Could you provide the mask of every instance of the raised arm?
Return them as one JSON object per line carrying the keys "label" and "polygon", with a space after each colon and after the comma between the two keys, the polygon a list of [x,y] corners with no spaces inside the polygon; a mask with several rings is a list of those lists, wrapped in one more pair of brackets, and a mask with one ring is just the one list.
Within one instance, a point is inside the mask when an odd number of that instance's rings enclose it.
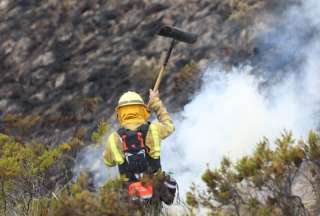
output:
{"label": "raised arm", "polygon": [[150,90],[150,99],[149,104],[150,108],[154,111],[157,117],[158,121],[159,122],[152,123],[158,126],[157,127],[159,131],[159,135],[161,139],[164,139],[171,134],[174,130],[174,125],[172,120],[166,108],[163,103],[160,99],[159,96],[159,92],[157,91]]}

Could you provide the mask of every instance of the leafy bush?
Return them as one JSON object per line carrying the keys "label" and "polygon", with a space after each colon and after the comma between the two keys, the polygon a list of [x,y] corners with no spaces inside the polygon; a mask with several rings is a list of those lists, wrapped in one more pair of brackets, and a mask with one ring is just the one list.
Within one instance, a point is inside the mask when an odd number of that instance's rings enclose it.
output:
{"label": "leafy bush", "polygon": [[[319,211],[315,207],[319,206],[319,183],[320,171],[319,167],[320,155],[320,137],[314,132],[310,132],[309,139],[307,142],[302,141],[296,142],[293,138],[292,133],[285,131],[280,138],[275,141],[275,148],[271,148],[269,140],[265,139],[257,145],[253,154],[249,156],[245,156],[233,164],[228,158],[224,158],[221,163],[219,168],[213,170],[208,168],[203,175],[202,179],[205,183],[207,187],[207,192],[199,191],[193,187],[191,192],[187,193],[187,201],[192,211],[204,206],[214,215],[308,215],[312,211],[318,215]],[[302,191],[297,191],[297,184],[303,184],[303,188],[312,188],[314,203],[312,208],[307,209],[305,205],[306,200],[300,195]],[[307,182],[303,181],[303,178],[308,178]]]}
{"label": "leafy bush", "polygon": [[50,215],[68,216],[71,215],[75,216],[88,215],[92,216],[97,215],[97,216],[102,215],[110,216],[115,215],[123,216],[130,215],[141,215],[142,207],[128,202],[127,192],[124,188],[123,182],[119,180],[111,180],[106,183],[97,193],[94,189],[90,183],[90,179],[87,173],[82,173],[79,178],[77,182],[70,187],[64,189],[57,199],[53,199],[49,212]]}
{"label": "leafy bush", "polygon": [[100,143],[102,139],[103,136],[107,133],[108,129],[108,124],[105,120],[101,120],[98,124],[96,132],[95,130],[91,135],[91,140],[96,143]]}
{"label": "leafy bush", "polygon": [[[64,168],[63,158],[67,152],[76,147],[80,142],[79,137],[74,137],[68,142],[60,145],[54,148],[50,148],[40,143],[35,142],[29,143],[24,143],[4,134],[0,134],[0,207],[2,215],[28,215],[35,199],[44,197],[59,184],[58,176],[64,176]],[[58,170],[63,175],[53,176],[54,170]]]}

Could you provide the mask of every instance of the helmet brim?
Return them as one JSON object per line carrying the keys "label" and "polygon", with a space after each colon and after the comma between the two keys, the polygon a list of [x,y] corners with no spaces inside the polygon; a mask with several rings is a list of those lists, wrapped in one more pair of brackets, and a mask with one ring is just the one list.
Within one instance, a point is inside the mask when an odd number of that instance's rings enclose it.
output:
{"label": "helmet brim", "polygon": [[146,108],[147,111],[149,112],[148,106],[146,104],[142,103],[141,102],[140,100],[139,102],[135,102],[125,103],[121,104],[121,102],[115,109],[115,111],[118,112],[118,109],[122,107],[134,105],[140,105]]}

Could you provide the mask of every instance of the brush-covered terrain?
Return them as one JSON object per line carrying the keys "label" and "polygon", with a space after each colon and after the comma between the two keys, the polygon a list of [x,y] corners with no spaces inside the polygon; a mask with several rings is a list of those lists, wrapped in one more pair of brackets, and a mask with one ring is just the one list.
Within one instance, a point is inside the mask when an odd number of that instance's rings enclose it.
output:
{"label": "brush-covered terrain", "polygon": [[[72,172],[79,151],[92,143],[100,143],[102,138],[115,123],[114,109],[121,94],[129,90],[139,91],[147,100],[147,92],[153,85],[170,43],[169,39],[157,36],[157,31],[162,24],[172,25],[199,35],[197,43],[191,45],[179,43],[174,51],[160,89],[161,97],[171,113],[178,113],[192,98],[201,86],[203,73],[210,64],[218,63],[227,71],[236,66],[250,63],[256,75],[266,78],[265,86],[282,78],[289,70],[298,68],[303,57],[297,53],[284,57],[280,56],[284,47],[275,47],[271,41],[274,33],[278,28],[286,28],[282,22],[283,12],[289,7],[302,4],[299,0],[163,0],[159,1],[139,0],[40,0],[0,0],[0,215],[77,215],[144,215],[145,207],[128,203],[120,182],[111,179],[101,188],[96,188],[89,173],[82,173],[76,180]],[[182,195],[186,202],[181,214],[198,215],[205,208],[210,215],[318,215],[320,202],[319,164],[320,156],[320,140],[318,132],[310,132],[308,140],[297,142],[289,131],[285,131],[275,144],[276,148],[270,148],[270,142],[266,139],[257,145],[253,153],[234,162],[225,157],[220,167],[206,170],[202,177],[206,187],[206,192],[193,187],[187,195]],[[312,39],[320,35],[315,29],[300,37]],[[305,196],[300,188],[306,188],[310,196]],[[275,66],[274,59],[280,60]],[[265,74],[266,69],[272,72]]]}
{"label": "brush-covered terrain", "polygon": [[259,51],[254,42],[257,33],[251,25],[261,24],[261,31],[265,30],[264,16],[269,11],[285,7],[287,1],[265,1],[261,0],[249,1],[220,0],[210,1],[110,1],[99,0],[89,1],[57,0],[37,1],[2,0],[0,6],[0,45],[1,49],[0,56],[1,77],[0,82],[0,98],[1,130],[7,130],[4,126],[27,122],[32,123],[28,131],[14,130],[14,134],[28,139],[36,138],[52,144],[66,140],[77,128],[82,127],[90,133],[101,118],[109,119],[113,113],[118,97],[125,91],[133,89],[145,95],[153,84],[170,43],[169,39],[157,36],[156,32],[162,23],[172,25],[199,34],[198,42],[192,45],[180,43],[175,50],[169,65],[169,69],[161,88],[161,96],[172,111],[179,111],[198,87],[202,69],[210,62],[218,60],[229,66],[238,64],[254,57]]}

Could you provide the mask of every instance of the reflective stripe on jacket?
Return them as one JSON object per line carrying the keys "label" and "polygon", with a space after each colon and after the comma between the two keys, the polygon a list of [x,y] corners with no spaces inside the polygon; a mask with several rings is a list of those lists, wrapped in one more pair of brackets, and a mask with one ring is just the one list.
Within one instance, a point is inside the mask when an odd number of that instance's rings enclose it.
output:
{"label": "reflective stripe on jacket", "polygon": [[[160,153],[161,141],[171,134],[174,130],[174,126],[172,120],[163,104],[159,98],[154,98],[150,103],[150,107],[155,111],[158,121],[151,123],[148,131],[146,137],[146,145],[149,149],[149,156],[154,159],[158,159],[160,157]],[[107,143],[106,148],[103,155],[105,164],[108,166],[114,166],[122,164],[125,160],[121,140],[117,132],[113,132],[109,137]],[[130,129],[138,128],[141,125],[130,125]]]}

